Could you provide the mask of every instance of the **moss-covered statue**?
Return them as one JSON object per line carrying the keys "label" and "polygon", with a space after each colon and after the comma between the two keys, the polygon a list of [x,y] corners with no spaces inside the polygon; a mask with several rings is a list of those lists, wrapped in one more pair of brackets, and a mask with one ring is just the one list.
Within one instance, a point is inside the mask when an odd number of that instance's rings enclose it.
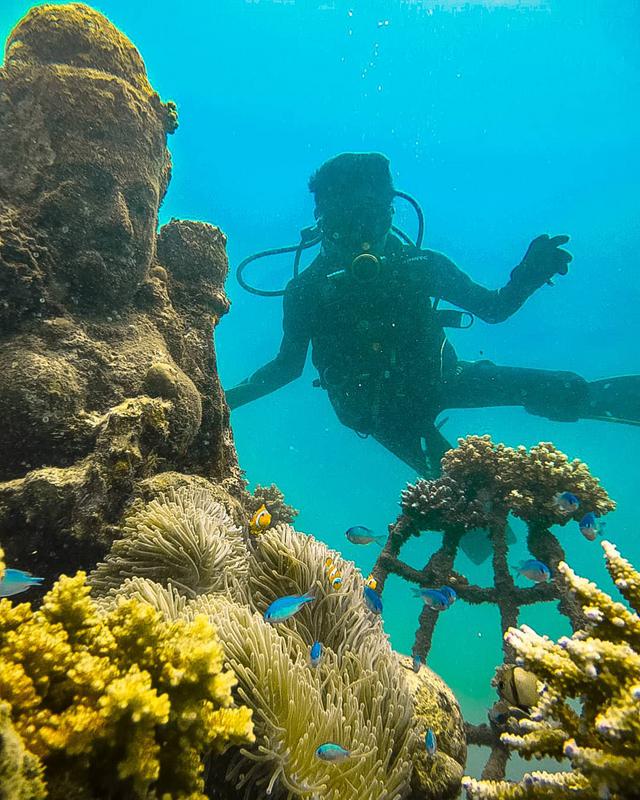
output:
{"label": "moss-covered statue", "polygon": [[217,371],[211,332],[229,306],[222,288],[227,269],[224,234],[205,223],[172,221],[156,235],[158,213],[172,170],[165,138],[178,127],[175,105],[162,102],[149,84],[143,61],[134,46],[102,15],[81,4],[39,6],[30,11],[8,38],[0,80],[0,446],[0,532],[10,564],[18,560],[45,577],[80,566],[92,566],[112,538],[111,529],[132,494],[154,495],[153,476],[162,471],[162,489],[172,483],[171,471],[202,475],[237,494],[243,490]]}

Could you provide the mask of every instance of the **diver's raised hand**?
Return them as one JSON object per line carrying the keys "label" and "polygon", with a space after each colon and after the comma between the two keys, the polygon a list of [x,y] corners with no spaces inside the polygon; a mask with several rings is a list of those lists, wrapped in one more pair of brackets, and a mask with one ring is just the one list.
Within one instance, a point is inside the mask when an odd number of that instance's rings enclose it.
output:
{"label": "diver's raised hand", "polygon": [[551,237],[543,233],[531,242],[522,261],[511,273],[512,280],[527,285],[538,287],[546,282],[551,284],[551,279],[555,274],[566,275],[568,271],[568,265],[572,259],[572,255],[561,247],[569,241],[569,235],[558,235]]}

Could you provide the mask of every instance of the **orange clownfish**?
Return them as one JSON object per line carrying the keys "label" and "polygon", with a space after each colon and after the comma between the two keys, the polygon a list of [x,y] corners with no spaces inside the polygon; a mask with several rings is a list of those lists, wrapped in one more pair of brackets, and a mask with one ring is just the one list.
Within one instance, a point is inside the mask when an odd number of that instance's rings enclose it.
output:
{"label": "orange clownfish", "polygon": [[365,581],[365,584],[369,587],[374,590],[377,588],[377,582],[375,578],[374,578],[372,574],[370,574]]}
{"label": "orange clownfish", "polygon": [[333,588],[337,588],[341,585],[342,581],[342,574],[334,563],[332,558],[330,557],[325,560],[325,571],[328,579],[330,583]]}
{"label": "orange clownfish", "polygon": [[272,518],[265,505],[263,503],[257,510],[252,517],[249,524],[250,530],[252,533],[257,534],[265,530],[270,526]]}

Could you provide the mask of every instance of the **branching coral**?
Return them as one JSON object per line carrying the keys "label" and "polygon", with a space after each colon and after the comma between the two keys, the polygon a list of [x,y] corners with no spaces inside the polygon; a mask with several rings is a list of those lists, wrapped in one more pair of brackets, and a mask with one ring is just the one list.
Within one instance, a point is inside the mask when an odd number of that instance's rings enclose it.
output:
{"label": "branching coral", "polygon": [[26,604],[14,606],[7,600],[0,601],[0,698],[10,707],[12,722],[27,751],[42,762],[49,797],[54,800],[71,796],[91,800],[106,797],[151,798],[203,798],[202,757],[211,752],[221,752],[231,745],[253,742],[251,711],[245,707],[234,708],[231,690],[236,680],[231,672],[223,670],[223,650],[210,624],[203,615],[170,622],[148,604],[134,598],[117,600],[108,611],[101,610],[90,597],[83,572],[74,577],[62,577],[45,597],[41,610],[35,612]]}
{"label": "branching coral", "polygon": [[402,493],[402,508],[406,515],[420,522],[420,527],[432,530],[443,530],[448,527],[457,526],[468,529],[485,525],[488,523],[487,502],[477,498],[470,497],[462,486],[449,476],[446,475],[432,480],[419,479],[415,485],[409,484]]}
{"label": "branching coral", "polygon": [[283,523],[292,523],[299,511],[286,503],[283,494],[274,483],[269,486],[256,485],[252,495],[246,495],[245,507],[249,518],[264,504],[267,508],[271,516],[273,526]]}
{"label": "branching coral", "polygon": [[[515,723],[515,732],[501,735],[503,742],[526,758],[537,757],[567,758],[572,769],[570,773],[533,772],[525,775],[521,783],[465,780],[467,795],[472,800],[523,798],[564,798],[568,795],[587,800],[606,797],[616,800],[636,797],[640,778],[640,596],[640,574],[622,557],[610,542],[602,542],[608,571],[631,606],[631,610],[576,574],[564,563],[558,565],[567,589],[574,594],[583,609],[586,625],[571,636],[555,642],[525,626],[507,631],[506,637],[522,663],[545,683],[540,700],[528,719]],[[580,714],[574,708],[576,699],[580,705]]]}
{"label": "branching coral", "polygon": [[[512,448],[493,443],[489,436],[468,436],[442,458],[442,476],[434,481],[421,480],[407,487],[402,496],[402,514],[389,528],[390,535],[372,572],[382,590],[390,572],[422,587],[451,586],[462,602],[495,604],[499,612],[502,633],[517,625],[522,606],[557,599],[560,612],[567,616],[574,631],[586,623],[580,604],[572,594],[562,591],[561,573],[557,568],[564,558],[563,546],[548,528],[553,524],[564,524],[589,510],[601,515],[613,509],[615,505],[582,461],[570,459],[549,443],[541,443],[527,451],[525,447]],[[531,556],[544,562],[550,569],[551,579],[547,582],[525,587],[517,585],[510,571],[508,514],[522,518],[528,526],[527,545]],[[491,752],[482,777],[495,779],[504,777],[509,752],[498,736],[498,725],[466,725],[468,742],[491,747]],[[419,536],[423,530],[443,531],[442,546],[432,554],[422,569],[417,569],[401,560],[401,549],[411,536]],[[493,586],[472,585],[466,577],[455,570],[456,558],[460,547],[478,563],[491,556],[493,572]],[[425,606],[421,611],[412,654],[425,661],[430,651],[439,613]],[[576,494],[579,500],[579,509],[564,515],[555,498],[564,491]],[[635,578],[622,571],[619,576],[630,593],[640,594]],[[505,639],[504,648],[506,661],[511,664],[515,656],[510,639]],[[471,535],[470,529],[481,527]]]}
{"label": "branching coral", "polygon": [[236,527],[225,509],[206,488],[196,485],[173,489],[134,511],[124,522],[123,537],[115,542],[105,561],[98,566],[91,576],[91,585],[103,593],[134,576],[145,577],[164,584],[170,581],[180,592],[192,597],[200,594],[224,591],[231,587],[236,595],[240,591],[248,572],[248,552],[240,529]]}
{"label": "branching coral", "polygon": [[541,443],[528,450],[524,447],[511,448],[501,444],[494,444],[489,436],[469,436],[458,440],[458,447],[448,451],[442,459],[442,477],[432,481],[421,480],[407,487],[402,496],[402,508],[407,515],[436,530],[454,526],[469,528],[489,524],[496,513],[500,515],[507,512],[540,526],[565,523],[574,516],[563,514],[554,503],[554,496],[565,491],[571,492],[579,498],[581,515],[590,510],[601,516],[614,509],[614,504],[596,478],[592,477],[586,464],[577,459],[571,461],[551,443]]}
{"label": "branching coral", "polygon": [[[336,800],[351,796],[367,800],[405,798],[414,789],[421,798],[445,798],[456,794],[461,773],[461,718],[452,712],[456,700],[425,673],[421,682],[423,718],[415,718],[413,693],[406,679],[410,672],[401,666],[384,633],[381,620],[367,609],[363,599],[364,580],[354,567],[318,541],[281,524],[260,535],[249,551],[244,578],[248,590],[244,597],[218,592],[194,596],[170,579],[157,584],[143,577],[129,579],[103,599],[106,608],[111,608],[116,600],[135,597],[153,605],[169,619],[193,619],[203,612],[216,629],[225,647],[225,655],[239,682],[238,695],[254,711],[256,746],[227,755],[225,769],[212,762],[208,787],[213,790],[223,783],[240,791],[245,798],[296,798]],[[317,598],[284,625],[272,626],[264,621],[263,613],[273,600],[287,594],[300,594],[311,590]],[[439,762],[448,769],[413,769],[424,760],[422,736],[428,721],[439,737]],[[328,764],[315,756],[317,746],[331,740],[353,751],[353,756],[342,765]],[[330,554],[343,576],[339,591],[332,587],[325,573],[325,560]],[[309,651],[314,641],[323,642],[323,656],[317,668],[309,666]],[[233,578],[235,568],[232,564],[228,571]]]}

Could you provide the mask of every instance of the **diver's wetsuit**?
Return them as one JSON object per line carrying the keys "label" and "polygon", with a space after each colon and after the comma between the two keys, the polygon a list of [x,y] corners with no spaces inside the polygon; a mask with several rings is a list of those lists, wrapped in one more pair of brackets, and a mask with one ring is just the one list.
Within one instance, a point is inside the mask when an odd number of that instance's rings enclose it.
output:
{"label": "diver's wetsuit", "polygon": [[443,254],[410,248],[391,235],[387,239],[384,262],[377,276],[367,281],[357,280],[348,272],[341,272],[322,254],[287,286],[284,297],[283,338],[277,357],[227,394],[230,406],[236,407],[271,392],[302,374],[310,341],[320,384],[326,390],[340,421],[361,434],[369,434],[422,475],[435,474],[442,454],[450,445],[433,424],[438,414],[446,408],[505,406],[522,406],[533,413],[568,422],[579,418],[588,398],[588,383],[574,373],[497,366],[490,361],[460,362],[444,333],[440,312],[434,309],[433,298],[438,297],[490,323],[503,322],[516,311],[540,285],[515,274],[501,290],[491,290],[476,284]]}

